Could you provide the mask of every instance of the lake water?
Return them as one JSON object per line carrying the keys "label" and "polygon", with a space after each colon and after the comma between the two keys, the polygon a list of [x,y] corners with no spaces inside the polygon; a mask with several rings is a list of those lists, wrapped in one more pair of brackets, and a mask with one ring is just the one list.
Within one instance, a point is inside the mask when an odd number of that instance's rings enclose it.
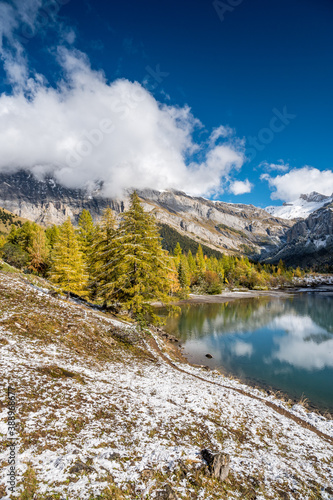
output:
{"label": "lake water", "polygon": [[[323,411],[333,412],[333,291],[326,291],[311,293],[307,292],[280,299],[265,297],[242,300],[221,304],[188,304],[181,306],[181,313],[173,315],[167,319],[166,331],[180,338],[186,356],[191,362],[217,368],[225,374],[231,374],[245,382],[281,391],[292,399],[307,398],[311,406],[316,407]],[[212,355],[212,360],[206,357],[207,352]]]}

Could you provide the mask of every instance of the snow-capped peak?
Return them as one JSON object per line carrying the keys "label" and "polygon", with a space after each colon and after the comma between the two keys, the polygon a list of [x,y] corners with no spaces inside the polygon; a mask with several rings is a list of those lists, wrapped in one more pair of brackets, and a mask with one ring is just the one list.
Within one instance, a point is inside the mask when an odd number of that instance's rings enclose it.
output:
{"label": "snow-capped peak", "polygon": [[283,203],[283,206],[269,206],[265,208],[268,213],[279,218],[291,220],[291,219],[306,218],[313,212],[333,201],[333,194],[330,196],[323,195],[314,191],[308,194],[301,194],[298,199],[287,203]]}
{"label": "snow-capped peak", "polygon": [[308,194],[302,194],[300,195],[300,199],[302,199],[308,202],[316,202],[314,203],[328,202],[331,200],[332,196],[331,197],[329,196],[323,195],[315,191],[312,192]]}

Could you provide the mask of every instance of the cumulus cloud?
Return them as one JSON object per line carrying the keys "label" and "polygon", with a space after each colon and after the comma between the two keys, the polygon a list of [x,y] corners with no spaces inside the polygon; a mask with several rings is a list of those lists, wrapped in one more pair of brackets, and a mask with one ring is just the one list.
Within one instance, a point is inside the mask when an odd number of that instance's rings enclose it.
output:
{"label": "cumulus cloud", "polygon": [[273,359],[277,359],[281,362],[286,362],[295,367],[305,369],[309,371],[333,367],[333,359],[331,354],[333,347],[333,338],[331,334],[317,324],[308,316],[299,316],[288,314],[274,319],[268,327],[277,330],[284,330],[285,336],[276,336],[274,340],[276,347],[272,355]]}
{"label": "cumulus cloud", "polygon": [[229,190],[230,192],[235,195],[239,195],[247,193],[250,193],[253,187],[253,184],[247,179],[244,181],[234,181],[230,183]]}
{"label": "cumulus cloud", "polygon": [[189,107],[178,107],[161,104],[139,83],[121,79],[108,83],[102,71],[93,71],[86,54],[59,46],[57,56],[64,78],[55,89],[44,84],[42,79],[35,80],[27,97],[23,91],[0,96],[0,170],[28,169],[36,175],[52,174],[61,183],[69,187],[82,187],[97,180],[104,180],[105,195],[117,195],[125,188],[138,188],[149,187],[158,189],[177,188],[195,195],[212,194],[223,191],[223,184],[233,170],[239,170],[244,162],[244,155],[240,143],[228,140],[207,148],[206,141],[201,144],[193,141],[193,132],[201,123],[193,117]]}
{"label": "cumulus cloud", "polygon": [[270,163],[266,161],[261,162],[258,167],[261,169],[268,171],[276,171],[285,172],[289,170],[290,169],[290,165],[282,160],[278,160],[278,163]]}
{"label": "cumulus cloud", "polygon": [[210,142],[211,144],[215,144],[220,138],[226,138],[233,135],[234,134],[234,130],[228,126],[224,126],[222,125],[214,129],[210,137]]}
{"label": "cumulus cloud", "polygon": [[[231,136],[235,133],[229,127],[221,126],[214,129],[210,136],[198,143],[193,139],[196,129],[204,126],[192,114],[189,106],[179,107],[159,103],[147,89],[137,82],[121,79],[109,83],[103,72],[92,69],[88,57],[78,50],[65,48],[64,44],[72,46],[75,41],[75,31],[60,22],[56,23],[58,11],[70,0],[60,0],[46,3],[42,0],[12,0],[11,4],[0,1],[0,57],[13,91],[11,95],[5,94],[0,95],[0,171],[13,171],[24,168],[41,178],[46,174],[53,175],[58,182],[68,187],[85,187],[102,180],[104,184],[104,194],[108,196],[119,195],[123,189],[148,187],[158,189],[177,188],[194,195],[216,195],[221,193],[235,172],[239,171],[244,161],[244,144],[238,139]],[[62,80],[54,87],[49,86],[43,75],[34,73],[29,65],[26,50],[30,39],[50,27],[54,28],[57,35],[58,47],[49,53],[57,59]]]}
{"label": "cumulus cloud", "polygon": [[236,341],[231,347],[232,352],[237,356],[244,356],[251,357],[254,351],[253,346],[252,344],[246,342],[240,341]]}
{"label": "cumulus cloud", "polygon": [[333,174],[332,170],[319,171],[320,170],[310,166],[305,166],[299,169],[295,168],[283,175],[272,176],[267,173],[261,175],[261,180],[266,180],[268,183],[270,188],[274,190],[270,197],[273,199],[279,199],[288,202],[297,199],[302,194],[306,194],[315,191],[325,195],[331,195],[333,191]]}
{"label": "cumulus cloud", "polygon": [[36,29],[37,16],[42,6],[42,0],[13,0],[11,4],[4,2],[0,2],[0,57],[3,63],[3,66],[7,75],[8,83],[19,89],[26,87],[29,79],[29,71],[27,58],[25,52],[25,44],[34,36]]}

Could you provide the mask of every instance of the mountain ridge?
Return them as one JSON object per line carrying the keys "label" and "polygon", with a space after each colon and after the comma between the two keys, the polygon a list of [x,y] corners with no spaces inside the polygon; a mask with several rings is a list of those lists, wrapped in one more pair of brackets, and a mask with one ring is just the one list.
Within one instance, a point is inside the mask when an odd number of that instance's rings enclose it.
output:
{"label": "mountain ridge", "polygon": [[315,191],[308,194],[301,194],[298,199],[294,200],[290,202],[286,202],[281,206],[269,206],[265,208],[267,212],[274,216],[288,220],[305,219],[314,212],[319,209],[332,202],[333,202],[333,194],[329,196],[321,194]]}
{"label": "mountain ridge", "polygon": [[[163,190],[143,189],[137,191],[145,210],[154,214],[159,224],[168,226],[178,233],[220,253],[246,255],[253,259],[265,262],[275,263],[282,259],[289,265],[316,266],[333,266],[333,219],[332,215],[333,197],[328,197],[316,192],[301,195],[297,201],[298,205],[288,204],[280,207],[290,212],[296,208],[306,216],[296,218],[277,217],[275,209],[272,213],[252,205],[226,203],[222,201],[213,201],[200,197],[194,197],[178,190]],[[87,190],[64,188],[50,176],[40,181],[30,173],[21,170],[13,174],[0,173],[0,206],[21,217],[32,220],[44,226],[62,223],[68,216],[76,224],[83,209],[89,210],[94,220],[98,221],[104,209],[109,206],[114,210],[118,219],[128,206],[128,192],[121,197],[112,199],[102,196],[102,182]],[[309,213],[303,211],[304,206]]]}
{"label": "mountain ridge", "polygon": [[[272,216],[263,210],[252,205],[234,205],[229,203],[212,201],[199,197],[193,197],[180,191],[160,191],[146,189],[137,191],[146,210],[154,213],[159,223],[164,223],[198,242],[220,251],[234,253],[245,253],[258,256],[272,247],[279,247],[291,223]],[[129,203],[126,195],[117,199],[108,199],[101,195],[102,185],[97,185],[94,190],[70,189],[59,185],[51,176],[39,181],[30,173],[21,170],[14,174],[0,173],[0,206],[16,214],[30,219],[44,226],[61,223],[69,216],[75,223],[83,209],[89,209],[94,220],[98,220],[108,205],[120,216]]]}

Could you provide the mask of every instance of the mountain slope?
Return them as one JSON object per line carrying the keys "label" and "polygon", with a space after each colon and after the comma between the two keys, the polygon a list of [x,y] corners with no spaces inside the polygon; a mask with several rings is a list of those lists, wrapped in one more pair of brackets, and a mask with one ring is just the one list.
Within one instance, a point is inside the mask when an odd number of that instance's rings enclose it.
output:
{"label": "mountain slope", "polygon": [[272,215],[280,218],[289,220],[302,218],[306,218],[312,213],[330,203],[333,201],[333,193],[331,197],[320,194],[315,191],[309,194],[302,194],[298,199],[293,201],[289,203],[285,203],[281,206],[268,206],[265,210]]}
{"label": "mountain slope", "polygon": [[[293,223],[279,219],[252,205],[231,204],[192,197],[181,192],[169,191],[142,190],[138,192],[143,202],[144,208],[155,213],[158,221],[167,225],[197,241],[217,250],[229,253],[246,253],[259,256],[261,252],[266,253],[280,246],[284,239],[284,235]],[[63,222],[68,215],[76,222],[82,209],[89,209],[95,221],[100,217],[104,208],[108,205],[120,215],[126,209],[128,201],[126,195],[121,199],[107,199],[102,196],[101,184],[89,191],[65,188],[56,183],[52,178],[38,180],[27,172],[21,171],[15,174],[0,174],[0,205],[18,215],[26,217],[44,225]]]}
{"label": "mountain slope", "polygon": [[295,265],[308,266],[320,268],[324,266],[333,266],[333,205],[332,203],[312,213],[307,219],[299,221],[292,226],[286,233],[286,241],[277,252],[269,257],[266,261],[275,263],[282,259],[289,265]]}
{"label": "mountain slope", "polygon": [[[49,295],[44,282],[43,289],[31,285],[26,278],[0,272],[0,378],[10,383],[17,404],[15,417],[19,427],[16,449],[19,453],[16,465],[18,498],[85,500],[95,498],[106,500],[128,500],[136,498],[173,498],[166,493],[172,489],[175,497],[186,498],[208,498],[212,500],[246,498],[318,498],[318,490],[324,500],[330,499],[333,421],[306,411],[299,404],[289,408],[287,404],[264,392],[246,386],[215,372],[208,372],[179,361],[170,362],[174,351],[153,330],[151,336],[144,335],[130,325],[81,305]],[[230,472],[227,481],[221,483],[210,474],[200,454],[204,447],[230,454]],[[0,451],[0,498],[5,497],[8,480],[8,450],[4,445]],[[0,391],[0,434],[4,441],[8,430],[8,391]],[[162,357],[156,340],[171,358]]]}

